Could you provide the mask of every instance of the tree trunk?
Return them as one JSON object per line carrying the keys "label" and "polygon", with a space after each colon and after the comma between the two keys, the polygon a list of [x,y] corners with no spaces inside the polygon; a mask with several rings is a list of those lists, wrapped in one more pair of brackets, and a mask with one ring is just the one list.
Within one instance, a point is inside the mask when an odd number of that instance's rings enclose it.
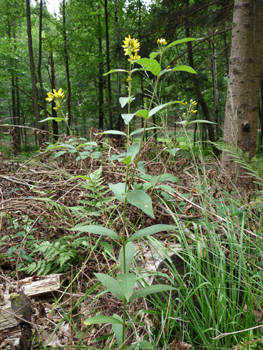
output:
{"label": "tree trunk", "polygon": [[[47,111],[46,96],[47,96],[43,85],[41,69],[42,59],[42,16],[43,4],[43,0],[40,0],[40,4],[39,23],[39,48],[38,67],[38,77],[40,85],[42,96],[42,103],[44,111],[44,119],[48,118],[47,117]],[[47,120],[43,126],[41,127],[48,131],[48,122]]]}
{"label": "tree trunk", "polygon": [[[121,72],[118,72],[117,92],[117,96],[118,116],[118,122],[117,129],[121,131],[124,131],[124,121],[121,115],[121,110],[119,102],[119,98],[121,97]],[[118,18],[118,9],[117,5],[118,1],[116,0],[114,0],[115,20],[116,37],[118,44],[120,41],[119,29]],[[118,45],[117,48],[117,63],[118,69],[121,69],[121,60],[120,45]]]}
{"label": "tree trunk", "polygon": [[[66,13],[65,9],[66,5],[65,4],[65,0],[63,0],[63,39],[64,47],[65,65],[66,69],[67,85],[68,91],[67,98],[67,102],[68,124],[69,128],[71,124],[71,85],[70,80],[69,65],[69,61],[67,47],[67,43],[66,24]],[[67,129],[67,135],[71,134],[70,133],[70,131],[68,127]]]}
{"label": "tree trunk", "polygon": [[[34,106],[34,110],[36,121],[36,127],[40,129],[41,127],[40,122],[39,124],[40,119],[40,115],[38,103],[38,99],[37,82],[35,73],[35,69],[33,51],[32,39],[31,26],[30,4],[30,0],[26,0],[27,21],[27,25],[28,43],[29,54],[30,64],[31,78],[32,84],[33,100]],[[42,132],[38,133],[38,138],[39,146],[41,146],[42,140]]]}
{"label": "tree trunk", "polygon": [[216,125],[215,127],[216,131],[216,139],[218,142],[219,136],[220,138],[219,129],[219,123],[218,104],[218,95],[217,76],[217,62],[216,43],[216,38],[214,30],[213,29],[212,47],[213,47],[212,66],[213,89],[214,101],[214,108],[215,118],[214,118]]}
{"label": "tree trunk", "polygon": [[[249,152],[249,159],[252,159],[256,154],[257,126],[259,99],[259,90],[261,74],[262,47],[263,25],[263,0],[235,0],[233,19],[232,36],[231,51],[229,69],[229,76],[227,96],[225,112],[224,135],[224,142],[232,146],[237,150],[242,150],[243,153]],[[228,152],[223,152],[222,159],[223,166],[229,175],[234,175],[235,165]],[[238,171],[239,185],[243,186],[244,180],[242,177],[244,171],[239,166]]]}
{"label": "tree trunk", "polygon": [[[55,79],[55,67],[54,63],[53,52],[51,52],[50,60],[51,70],[51,82],[52,90],[56,88]],[[52,120],[53,134],[55,134],[53,138],[55,143],[58,139],[58,136],[55,135],[58,135],[58,123],[56,120]],[[56,118],[57,117],[57,113],[54,109],[53,107],[57,107],[53,99],[52,103],[52,118]]]}
{"label": "tree trunk", "polygon": [[[108,73],[110,70],[110,62],[109,43],[109,36],[108,19],[107,0],[104,1],[105,7],[105,19],[106,37],[106,47],[107,63],[107,67]],[[109,117],[109,129],[113,129],[113,121],[112,106],[111,87],[111,75],[109,74],[107,75],[108,95],[108,99]]]}
{"label": "tree trunk", "polygon": [[[196,74],[191,74],[194,83],[197,96],[199,104],[200,104],[204,114],[206,120],[210,122],[211,122],[211,118],[209,110],[207,105],[203,97]],[[192,49],[192,44],[193,43],[189,42],[187,43],[188,49],[188,56],[189,64],[193,69],[194,67],[194,63]],[[214,131],[213,124],[207,123],[207,124],[209,139],[211,142],[215,142],[215,136]],[[189,21],[188,16],[185,21],[185,23],[186,37],[190,37]],[[220,153],[220,152],[218,148],[213,145],[212,144],[212,149],[214,154],[219,157]],[[189,5],[189,0],[185,0],[185,8],[188,9]]]}

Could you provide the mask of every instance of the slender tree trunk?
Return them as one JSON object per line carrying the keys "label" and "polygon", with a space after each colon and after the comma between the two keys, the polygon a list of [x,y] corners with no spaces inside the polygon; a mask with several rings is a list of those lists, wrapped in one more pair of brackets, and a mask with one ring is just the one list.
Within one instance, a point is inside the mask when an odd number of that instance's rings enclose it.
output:
{"label": "slender tree trunk", "polygon": [[[206,120],[210,122],[211,122],[211,118],[209,110],[207,105],[202,94],[198,79],[196,75],[192,73],[192,78],[194,83],[196,92],[198,99],[199,104],[200,104],[204,114]],[[189,65],[193,68],[194,68],[194,64],[192,48],[192,44],[193,43],[189,42],[187,43],[188,49],[188,55]],[[207,124],[209,139],[211,142],[215,142],[215,136],[214,129],[212,124],[209,123]],[[186,37],[190,37],[189,21],[188,16],[185,21]],[[213,152],[216,156],[220,156],[220,151],[213,144],[212,147]],[[189,0],[185,0],[185,9],[188,9],[189,5]]]}
{"label": "slender tree trunk", "polygon": [[262,64],[261,71],[261,80],[260,84],[261,96],[261,101],[260,118],[260,124],[261,128],[260,135],[260,144],[261,148],[260,149],[262,154],[263,152],[262,146],[263,144],[263,66]]}
{"label": "slender tree trunk", "polygon": [[[53,53],[52,51],[50,57],[51,75],[51,82],[52,90],[56,88],[55,77],[55,67],[54,62]],[[58,135],[58,122],[54,120],[52,120],[53,134]],[[57,107],[53,99],[52,103],[52,117],[55,118],[57,117],[57,113],[54,109],[53,107]],[[54,141],[56,141],[58,140],[58,136],[54,136]]]}
{"label": "slender tree trunk", "polygon": [[[108,12],[107,5],[108,1],[106,0],[104,1],[105,11],[105,18],[106,38],[106,45],[107,65],[107,71],[110,71],[110,61],[109,42],[109,37],[108,18]],[[109,121],[109,128],[112,129],[113,129],[113,122],[112,105],[111,86],[111,76],[109,73],[107,76],[108,93]]]}
{"label": "slender tree trunk", "polygon": [[[262,48],[263,30],[263,0],[235,0],[233,19],[231,51],[229,70],[229,76],[227,96],[225,112],[224,135],[224,142],[234,147],[235,150],[240,150],[244,153],[249,152],[249,159],[252,159],[256,154],[257,126],[259,99],[259,91],[261,75]],[[238,185],[243,186],[248,182],[241,176],[245,175],[243,169],[238,166],[236,170],[235,165],[228,152],[223,152],[222,159],[223,166],[229,175],[231,175],[238,170]]]}
{"label": "slender tree trunk", "polygon": [[103,105],[103,99],[104,101],[103,92],[104,82],[103,75],[104,71],[103,67],[103,63],[102,44],[102,38],[100,37],[98,37],[99,47],[99,128],[102,129],[103,129],[104,120]]}
{"label": "slender tree trunk", "polygon": [[[27,25],[28,43],[29,54],[30,64],[31,78],[32,84],[33,100],[34,106],[34,110],[36,121],[36,127],[40,129],[41,129],[40,120],[40,115],[38,103],[38,99],[37,82],[35,72],[34,58],[33,51],[32,39],[31,26],[30,2],[30,0],[26,0]],[[39,146],[41,146],[42,140],[42,132],[38,133],[38,138]]]}
{"label": "slender tree trunk", "polygon": [[217,62],[216,43],[216,38],[214,30],[213,29],[212,47],[213,47],[212,66],[212,71],[213,85],[214,105],[215,120],[216,126],[215,125],[216,133],[216,140],[218,140],[220,136],[219,133],[219,124],[218,103],[218,95],[217,76]]}
{"label": "slender tree trunk", "polygon": [[[47,117],[47,112],[46,95],[45,90],[43,84],[41,69],[42,59],[42,20],[43,0],[40,0],[40,4],[39,23],[39,48],[38,67],[38,77],[40,85],[42,97],[42,103],[44,111],[44,119],[48,118]],[[47,120],[43,126],[45,130],[48,130],[48,122]]]}
{"label": "slender tree trunk", "polygon": [[[68,123],[69,128],[71,124],[71,85],[70,81],[69,64],[69,60],[67,48],[67,43],[66,24],[66,7],[65,0],[63,0],[63,39],[64,47],[65,65],[66,69],[67,85],[68,90],[67,99],[67,103]],[[70,133],[68,127],[67,129],[67,136]]]}
{"label": "slender tree trunk", "polygon": [[[118,119],[118,124],[117,129],[121,131],[124,131],[124,121],[121,115],[121,111],[119,101],[119,97],[121,97],[121,74],[122,73],[118,72],[117,92],[117,98],[118,114],[119,118]],[[118,0],[114,0],[115,20],[115,25],[117,42],[119,43],[120,41],[119,29],[118,16]],[[117,63],[118,69],[121,69],[120,47],[120,45],[119,44],[117,47]]]}

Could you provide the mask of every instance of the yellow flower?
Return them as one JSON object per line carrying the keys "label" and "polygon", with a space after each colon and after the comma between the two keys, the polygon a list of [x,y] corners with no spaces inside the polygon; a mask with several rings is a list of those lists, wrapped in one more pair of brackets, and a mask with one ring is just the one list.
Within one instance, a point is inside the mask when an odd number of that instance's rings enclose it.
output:
{"label": "yellow flower", "polygon": [[191,114],[192,112],[193,114],[197,113],[197,110],[191,110]]}
{"label": "yellow flower", "polygon": [[158,39],[157,42],[158,46],[159,44],[162,45],[167,45],[167,43],[165,39],[161,38],[162,39]]}
{"label": "yellow flower", "polygon": [[127,77],[126,82],[132,81],[132,79],[129,75],[128,78]]}
{"label": "yellow flower", "polygon": [[52,93],[47,93],[48,97],[48,98],[45,99],[50,102],[53,101],[54,97]]}
{"label": "yellow flower", "polygon": [[183,102],[181,102],[181,105],[184,106],[186,104]]}
{"label": "yellow flower", "polygon": [[53,107],[53,109],[57,111],[58,109],[58,107]]}
{"label": "yellow flower", "polygon": [[124,45],[121,46],[124,48],[125,55],[129,55],[131,57],[127,60],[131,61],[134,61],[142,57],[137,55],[137,53],[140,49],[140,43],[137,41],[139,40],[134,38],[132,39],[129,34],[129,36],[124,38],[126,39],[124,40],[123,41]]}
{"label": "yellow flower", "polygon": [[53,93],[47,93],[48,97],[48,98],[45,99],[50,102],[54,100],[55,99],[57,100],[65,97],[65,94],[63,93],[61,87],[57,92],[54,88],[53,90]]}

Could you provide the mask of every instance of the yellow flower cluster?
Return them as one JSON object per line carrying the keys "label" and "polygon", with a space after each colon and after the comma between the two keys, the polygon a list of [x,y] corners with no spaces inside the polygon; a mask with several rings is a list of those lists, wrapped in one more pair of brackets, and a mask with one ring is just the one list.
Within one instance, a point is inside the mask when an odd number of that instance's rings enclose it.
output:
{"label": "yellow flower cluster", "polygon": [[167,43],[165,39],[161,38],[162,39],[158,39],[157,42],[158,45],[167,45]]}
{"label": "yellow flower cluster", "polygon": [[60,107],[61,101],[65,96],[64,92],[63,94],[61,87],[57,92],[54,88],[53,91],[53,93],[47,93],[48,97],[48,98],[45,99],[50,102],[54,100],[55,100],[56,106],[57,107],[53,107],[54,110],[58,110],[61,106]]}
{"label": "yellow flower cluster", "polygon": [[138,55],[138,51],[140,50],[140,44],[138,41],[138,39],[131,38],[130,35],[127,37],[125,37],[125,40],[123,40],[124,45],[121,46],[124,48],[125,55],[129,55],[129,57],[128,61],[129,61],[133,64],[134,62],[132,61],[135,61],[141,58],[142,57]]}
{"label": "yellow flower cluster", "polygon": [[[192,113],[193,114],[197,113],[197,111],[198,110],[194,109],[197,104],[197,102],[192,99],[191,98],[190,103],[188,109],[188,113]],[[181,102],[182,107],[183,106],[187,106],[188,102],[187,104],[187,101],[183,102]],[[183,117],[187,116],[186,115],[186,113],[183,113]]]}

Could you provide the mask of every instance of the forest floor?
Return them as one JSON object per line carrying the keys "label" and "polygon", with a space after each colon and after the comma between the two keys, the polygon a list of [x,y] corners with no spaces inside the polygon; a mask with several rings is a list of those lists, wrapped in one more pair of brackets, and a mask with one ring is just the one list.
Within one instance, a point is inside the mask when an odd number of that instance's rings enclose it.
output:
{"label": "forest floor", "polygon": [[[111,334],[111,326],[96,326],[91,329],[82,322],[89,314],[121,315],[121,303],[109,293],[100,293],[104,290],[97,283],[94,273],[100,272],[109,273],[115,269],[118,259],[119,247],[108,238],[99,239],[90,233],[82,233],[77,235],[71,231],[72,227],[83,224],[94,224],[106,227],[109,217],[117,233],[122,233],[122,222],[119,216],[124,206],[116,202],[111,191],[106,191],[110,183],[114,184],[125,181],[125,165],[117,161],[107,161],[114,154],[119,152],[116,141],[111,140],[110,144],[103,145],[101,159],[88,158],[84,161],[89,173],[102,169],[97,188],[109,201],[105,200],[106,213],[86,181],[77,176],[87,176],[86,170],[77,162],[75,154],[65,153],[58,157],[56,149],[34,155],[24,163],[7,159],[2,153],[0,167],[0,189],[1,193],[0,220],[0,280],[5,285],[7,280],[18,287],[18,281],[28,276],[55,273],[63,273],[64,285],[70,285],[74,276],[74,282],[70,290],[65,291],[68,296],[52,315],[47,313],[40,316],[39,310],[42,302],[37,299],[31,299],[33,313],[32,320],[35,325],[34,334],[42,334],[42,346],[57,331],[56,340],[48,342],[51,347],[67,345],[69,339],[58,332],[57,326],[73,304],[78,306],[70,316],[74,325],[71,330],[70,345],[74,346],[83,345],[95,349],[110,349],[113,343],[109,343],[108,334]],[[162,151],[167,146],[165,142],[157,143],[152,137],[143,146],[139,160],[144,162],[146,173],[155,176],[162,172],[174,175],[175,182],[168,182],[174,192],[171,207],[167,199],[167,206],[159,199],[160,191],[153,192],[152,200],[155,218],[151,218],[131,205],[127,207],[126,217],[128,222],[127,233],[134,227],[147,227],[157,224],[174,224],[174,218],[169,209],[175,214],[183,227],[187,227],[186,240],[189,246],[195,244],[194,236],[198,227],[200,237],[206,235],[206,229],[203,223],[208,219],[215,225],[217,234],[222,236],[222,246],[227,257],[225,232],[226,220],[235,221],[240,225],[238,217],[250,206],[245,228],[247,234],[262,235],[261,220],[261,203],[256,201],[253,190],[246,187],[241,194],[237,191],[222,169],[220,163],[211,157],[204,159],[180,152],[166,165],[168,154]],[[163,232],[154,236],[154,238],[176,243],[181,242],[177,235]],[[129,312],[133,315],[148,307],[144,300],[140,300],[130,306]],[[179,338],[170,343],[169,349],[186,349],[191,347],[183,347]],[[44,242],[51,242],[50,250],[35,250]],[[149,325],[157,320],[145,314],[144,323]],[[137,329],[142,337],[147,333],[147,327],[142,331],[139,325]],[[260,257],[254,254],[253,263],[259,265],[258,261]],[[126,338],[133,340],[130,336],[134,333],[130,327]],[[229,195],[236,199],[234,206],[229,199]],[[52,306],[43,302],[45,309],[50,310]],[[53,248],[57,241],[61,250]],[[62,262],[60,254],[65,254],[66,258]],[[137,173],[136,181],[143,182]],[[81,334],[81,342],[76,334]],[[258,186],[254,191],[261,191]],[[63,334],[63,327],[59,327]]]}

